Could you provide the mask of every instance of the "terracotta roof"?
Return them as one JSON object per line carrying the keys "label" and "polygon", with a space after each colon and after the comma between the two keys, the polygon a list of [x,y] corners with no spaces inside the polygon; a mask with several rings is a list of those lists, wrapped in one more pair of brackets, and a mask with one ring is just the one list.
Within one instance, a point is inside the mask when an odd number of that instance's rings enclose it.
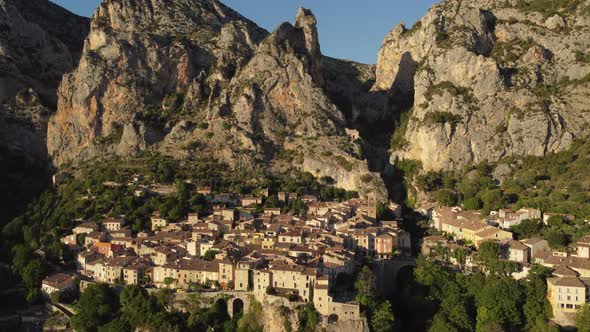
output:
{"label": "terracotta roof", "polygon": [[516,240],[510,240],[508,243],[508,245],[510,249],[523,250],[527,250],[528,248],[527,246],[520,242]]}
{"label": "terracotta roof", "polygon": [[105,260],[104,264],[105,266],[118,267],[124,267],[129,265],[139,257],[133,256],[118,256],[120,257],[115,257]]}
{"label": "terracotta roof", "polygon": [[523,242],[525,244],[532,245],[536,244],[542,241],[544,241],[544,239],[540,238],[529,238],[531,239],[527,239],[520,242]]}
{"label": "terracotta roof", "polygon": [[575,271],[571,269],[566,266],[556,266],[554,269],[553,274],[557,276],[563,277],[570,276],[577,277],[579,274]]}
{"label": "terracotta roof", "polygon": [[483,238],[488,237],[499,232],[500,232],[500,230],[494,227],[489,226],[489,228],[482,230],[476,233],[476,235]]}
{"label": "terracotta roof", "polygon": [[58,289],[73,281],[74,277],[70,275],[62,273],[58,273],[51,275],[43,279],[43,284],[45,284]]}
{"label": "terracotta roof", "polygon": [[278,263],[280,264],[274,264],[270,266],[270,270],[282,271],[286,271],[303,272],[305,269],[305,267],[300,265],[287,264],[283,263]]}
{"label": "terracotta roof", "polygon": [[576,277],[565,277],[561,278],[557,277],[559,278],[548,278],[547,281],[552,284],[556,286],[571,287],[578,287],[582,288],[586,287],[586,283],[580,278]]}
{"label": "terracotta roof", "polygon": [[172,269],[183,270],[202,271],[209,272],[219,272],[219,261],[208,261],[196,258],[192,259],[183,259],[176,261],[178,262],[171,263],[164,265],[164,268],[168,268]]}
{"label": "terracotta roof", "polygon": [[562,266],[566,266],[573,269],[590,270],[590,259],[583,258],[577,257],[568,257],[552,256],[548,256],[543,263],[556,266],[558,265]]}

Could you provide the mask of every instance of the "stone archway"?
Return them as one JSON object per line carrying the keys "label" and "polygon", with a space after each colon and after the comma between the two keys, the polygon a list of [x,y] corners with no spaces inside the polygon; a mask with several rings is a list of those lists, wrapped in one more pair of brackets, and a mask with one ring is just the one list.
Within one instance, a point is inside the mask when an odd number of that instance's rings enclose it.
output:
{"label": "stone archway", "polygon": [[227,303],[227,308],[229,316],[233,318],[236,315],[240,316],[244,314],[248,309],[250,305],[251,301],[251,295],[244,293],[233,293],[231,298],[228,298]]}
{"label": "stone archway", "polygon": [[338,322],[339,318],[337,314],[332,314],[328,316],[328,324],[330,324]]}
{"label": "stone archway", "polygon": [[388,298],[394,295],[399,289],[398,284],[401,282],[397,281],[401,271],[404,276],[407,272],[412,270],[416,264],[413,258],[400,257],[389,260],[384,260],[376,261],[373,267],[373,271],[377,277],[378,283],[377,288],[381,295]]}
{"label": "stone archway", "polygon": [[238,297],[231,302],[231,316],[234,317],[239,317],[243,315],[244,311],[244,301]]}

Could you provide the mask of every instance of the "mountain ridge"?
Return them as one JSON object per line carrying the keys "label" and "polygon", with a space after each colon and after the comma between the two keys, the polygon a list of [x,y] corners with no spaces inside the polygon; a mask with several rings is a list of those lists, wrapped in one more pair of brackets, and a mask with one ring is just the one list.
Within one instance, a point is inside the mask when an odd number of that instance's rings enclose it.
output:
{"label": "mountain ridge", "polygon": [[0,182],[13,189],[3,194],[1,200],[7,204],[0,207],[0,214],[8,217],[12,216],[15,208],[22,207],[43,189],[48,182],[50,171],[50,163],[46,146],[46,133],[48,117],[55,111],[57,100],[57,88],[64,73],[73,69],[77,64],[84,39],[89,27],[89,20],[70,13],[64,9],[47,1],[39,0],[24,1],[2,0],[0,4],[0,95],[0,159],[2,163]]}
{"label": "mountain ridge", "polygon": [[[546,0],[514,1],[495,0],[479,1],[448,0],[432,7],[410,30],[399,24],[386,35],[375,66],[322,56],[315,15],[310,10],[300,9],[292,23],[283,23],[270,33],[217,0],[183,0],[165,1],[105,0],[93,15],[88,31],[77,34],[67,27],[85,21],[78,16],[67,17],[65,28],[58,29],[55,23],[65,12],[60,8],[51,13],[41,26],[60,38],[66,63],[51,80],[60,88],[39,84],[38,97],[21,96],[20,100],[39,100],[48,110],[47,142],[45,151],[44,120],[39,123],[35,142],[27,145],[50,157],[56,167],[62,168],[106,154],[124,157],[143,151],[153,151],[181,159],[194,154],[206,155],[235,167],[268,168],[274,172],[286,172],[295,168],[322,178],[331,178],[337,186],[362,193],[376,192],[383,199],[397,197],[399,174],[395,167],[402,160],[416,160],[423,171],[454,170],[482,162],[495,163],[509,156],[542,155],[567,149],[575,139],[585,138],[589,113],[585,107],[590,71],[587,39],[590,29],[589,6],[577,0],[576,5],[552,4],[548,9],[537,4]],[[40,0],[34,0],[39,8],[59,8]],[[44,16],[29,12],[30,20]],[[27,68],[25,63],[13,68]]]}
{"label": "mountain ridge", "polygon": [[470,163],[495,162],[505,157],[530,155],[539,156],[567,149],[575,139],[587,137],[586,125],[590,119],[583,101],[588,87],[587,79],[590,69],[588,62],[583,60],[589,46],[585,41],[589,31],[588,5],[581,2],[575,6],[567,6],[556,3],[544,13],[537,4],[543,1],[463,1],[449,0],[434,6],[410,31],[400,24],[394,28],[385,39],[380,52],[375,90],[397,90],[413,95],[414,103],[407,129],[392,155],[392,162],[398,159],[420,160],[425,170],[445,170],[458,169]]}
{"label": "mountain ridge", "polygon": [[[360,146],[345,134],[346,119],[325,93],[321,54],[315,16],[308,10],[300,8],[293,24],[284,22],[270,34],[217,1],[178,0],[171,3],[155,0],[139,4],[133,1],[104,1],[94,15],[79,67],[65,77],[60,88],[58,111],[50,121],[48,129],[48,150],[57,166],[94,157],[103,153],[114,153],[123,156],[150,148],[180,158],[194,152],[183,148],[188,145],[231,165],[253,165],[270,163],[278,172],[293,167],[308,171],[320,177],[328,176],[336,179],[337,185],[349,190],[376,190],[381,197],[388,197],[378,172],[370,172],[360,153]],[[297,151],[297,162],[283,160],[280,156],[284,150]],[[338,158],[323,157],[321,150],[332,151]],[[315,142],[310,150],[306,140]],[[363,173],[368,181],[358,180]]]}

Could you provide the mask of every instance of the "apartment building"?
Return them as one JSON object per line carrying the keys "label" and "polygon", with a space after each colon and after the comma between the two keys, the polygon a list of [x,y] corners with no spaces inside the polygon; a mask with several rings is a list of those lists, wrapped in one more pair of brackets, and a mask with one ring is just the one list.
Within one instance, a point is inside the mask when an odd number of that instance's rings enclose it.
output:
{"label": "apartment building", "polygon": [[555,278],[548,278],[547,283],[548,287],[547,292],[547,297],[552,307],[554,315],[558,313],[576,313],[583,304],[590,303],[590,278],[572,277],[557,277]]}

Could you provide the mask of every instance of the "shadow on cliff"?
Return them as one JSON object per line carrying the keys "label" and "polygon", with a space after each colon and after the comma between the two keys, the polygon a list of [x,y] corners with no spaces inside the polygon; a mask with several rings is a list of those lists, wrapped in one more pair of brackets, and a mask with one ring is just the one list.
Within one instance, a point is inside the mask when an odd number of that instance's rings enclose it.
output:
{"label": "shadow on cliff", "polygon": [[338,79],[338,83],[342,82],[342,76],[346,76],[349,81],[345,83],[348,89],[331,89],[328,83],[327,94],[346,117],[349,128],[357,130],[362,140],[363,156],[366,160],[370,171],[380,173],[388,191],[389,198],[393,201],[404,204],[408,196],[408,188],[405,183],[405,171],[396,167],[391,161],[391,140],[397,130],[404,130],[404,115],[411,111],[414,103],[414,77],[417,68],[417,64],[408,52],[401,57],[400,69],[389,91],[376,91],[372,90],[375,81],[361,81],[362,74],[358,68],[349,62],[332,59],[327,61],[340,61],[339,74],[327,73],[328,80]]}

